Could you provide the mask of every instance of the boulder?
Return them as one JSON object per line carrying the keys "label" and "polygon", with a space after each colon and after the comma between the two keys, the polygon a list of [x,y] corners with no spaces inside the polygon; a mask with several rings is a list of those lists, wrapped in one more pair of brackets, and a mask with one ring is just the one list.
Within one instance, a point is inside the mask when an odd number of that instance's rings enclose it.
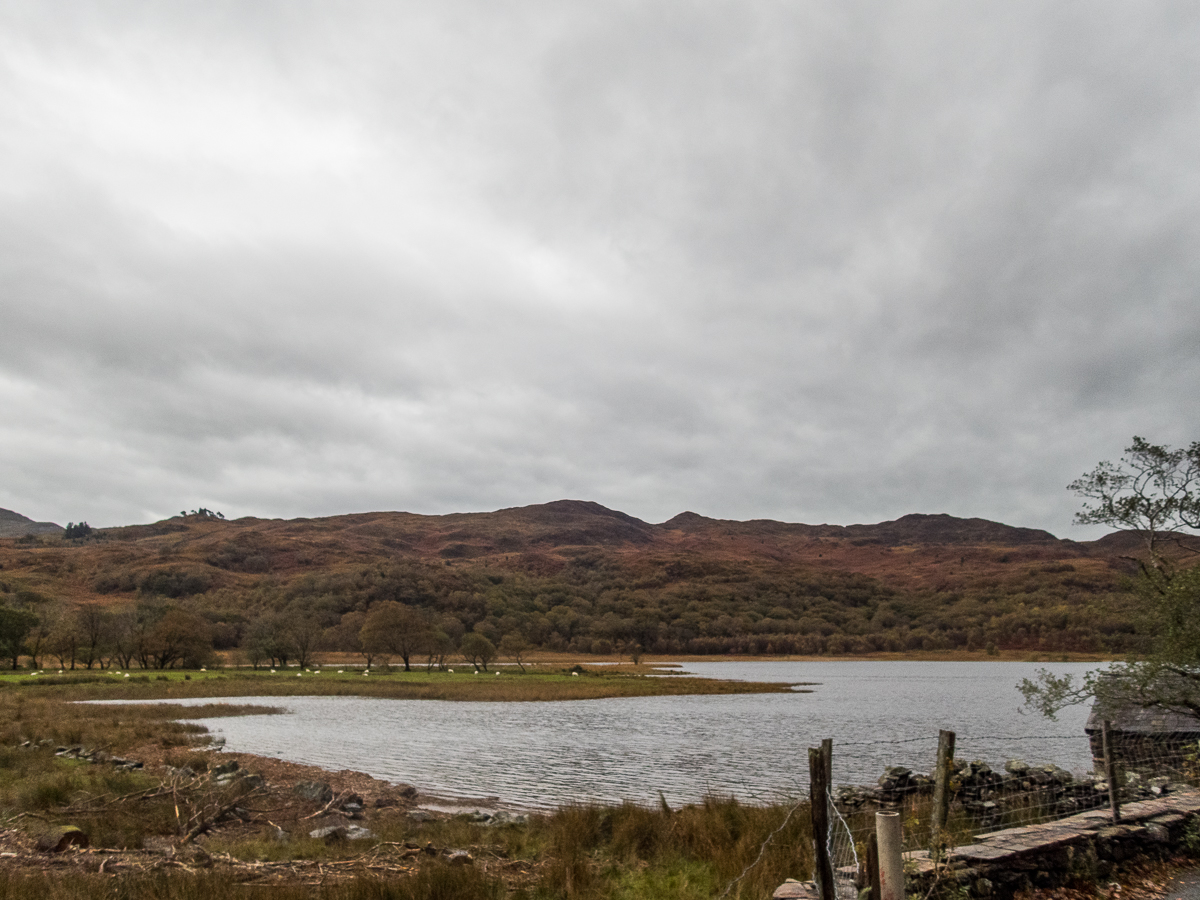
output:
{"label": "boulder", "polygon": [[356,794],[352,793],[343,798],[341,804],[341,808],[345,812],[353,819],[361,818],[364,806],[362,797]]}
{"label": "boulder", "polygon": [[293,789],[294,793],[303,799],[322,804],[327,803],[333,799],[333,791],[327,783],[315,781],[298,782]]}
{"label": "boulder", "polygon": [[55,853],[62,852],[73,846],[83,848],[89,847],[89,836],[78,827],[69,825],[56,828],[44,833],[37,838],[36,847],[38,851],[46,853]]}
{"label": "boulder", "polygon": [[310,837],[324,841],[329,844],[345,841],[349,841],[371,839],[375,837],[374,833],[361,826],[349,824],[350,825],[333,825],[315,829],[310,832]]}
{"label": "boulder", "polygon": [[1020,759],[1009,759],[1004,766],[1005,771],[1011,775],[1018,777],[1024,777],[1029,771],[1029,765]]}
{"label": "boulder", "polygon": [[495,827],[507,825],[525,825],[527,822],[527,818],[524,814],[519,814],[503,811],[499,811],[491,816],[490,820],[487,823],[489,827]]}

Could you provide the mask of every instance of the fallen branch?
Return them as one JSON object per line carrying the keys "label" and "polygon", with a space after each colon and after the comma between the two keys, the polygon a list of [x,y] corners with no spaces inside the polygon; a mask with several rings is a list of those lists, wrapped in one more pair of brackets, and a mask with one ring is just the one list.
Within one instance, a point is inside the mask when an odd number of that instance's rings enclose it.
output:
{"label": "fallen branch", "polygon": [[176,843],[176,847],[186,846],[228,814],[238,807],[244,799],[260,789],[256,787],[221,806],[213,814],[201,818],[199,822],[187,831],[183,838]]}

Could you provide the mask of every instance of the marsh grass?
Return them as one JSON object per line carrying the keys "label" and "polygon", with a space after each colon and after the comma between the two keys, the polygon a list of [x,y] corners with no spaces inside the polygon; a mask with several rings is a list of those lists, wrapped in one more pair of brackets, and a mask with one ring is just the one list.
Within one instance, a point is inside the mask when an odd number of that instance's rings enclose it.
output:
{"label": "marsh grass", "polygon": [[0,900],[93,900],[100,897],[122,900],[297,900],[501,900],[505,895],[503,881],[489,877],[473,868],[432,865],[423,867],[411,876],[396,879],[358,878],[351,881],[315,886],[281,884],[261,885],[241,884],[225,873],[193,873],[164,872],[126,875],[119,878],[87,874],[19,874],[0,872]]}
{"label": "marsh grass", "polygon": [[558,673],[485,673],[477,676],[468,671],[446,672],[393,672],[388,675],[323,670],[318,674],[287,669],[276,672],[219,670],[210,672],[170,672],[159,675],[126,677],[109,674],[50,675],[0,674],[0,685],[8,684],[31,696],[51,696],[66,700],[170,699],[204,697],[267,696],[355,696],[495,702],[572,700],[624,697],[790,692],[787,684],[721,681],[685,676],[657,677],[612,673],[587,672],[581,676]]}
{"label": "marsh grass", "polygon": [[807,815],[794,815],[758,856],[768,838],[786,819],[789,806],[746,806],[733,798],[713,798],[673,811],[627,804],[616,807],[576,806],[563,808],[530,821],[531,844],[542,851],[547,861],[541,880],[528,896],[552,898],[582,898],[669,897],[673,898],[712,897],[759,859],[731,892],[732,897],[764,897],[788,877],[806,877],[811,868],[810,831]]}

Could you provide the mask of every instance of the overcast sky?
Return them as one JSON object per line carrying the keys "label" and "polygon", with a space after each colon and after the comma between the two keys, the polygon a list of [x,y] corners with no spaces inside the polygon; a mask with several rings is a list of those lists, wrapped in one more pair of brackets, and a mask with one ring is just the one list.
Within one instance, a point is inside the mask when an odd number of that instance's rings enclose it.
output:
{"label": "overcast sky", "polygon": [[38,519],[127,525],[206,505],[229,516],[297,517],[379,510],[437,513],[488,510],[565,498],[590,499],[654,522],[686,510],[724,518],[867,524],[918,511],[979,516],[1083,539],[1099,532],[1070,525],[1079,503],[1064,486],[1102,459],[1117,459],[1134,434],[1174,446],[1200,439],[1200,11],[1196,3],[654,2],[457,2],[36,2],[0,4],[0,505]]}

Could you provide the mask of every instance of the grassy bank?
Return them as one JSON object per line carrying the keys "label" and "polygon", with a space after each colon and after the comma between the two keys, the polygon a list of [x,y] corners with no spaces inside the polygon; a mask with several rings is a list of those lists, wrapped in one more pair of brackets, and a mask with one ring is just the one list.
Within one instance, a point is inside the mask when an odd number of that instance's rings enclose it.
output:
{"label": "grassy bank", "polygon": [[[731,799],[713,798],[677,809],[660,806],[569,807],[496,825],[465,815],[409,816],[415,802],[383,782],[377,797],[363,791],[364,824],[374,834],[369,840],[332,842],[308,836],[313,827],[347,821],[323,799],[303,800],[294,792],[295,782],[271,768],[269,779],[223,780],[218,774],[233,756],[206,749],[203,729],[170,719],[180,711],[168,705],[67,705],[66,698],[99,684],[57,684],[0,687],[0,850],[0,899],[41,897],[202,898],[447,898],[596,898],[712,898],[758,858],[731,897],[766,897],[786,877],[804,876],[808,870],[807,816],[780,806],[748,806]],[[89,836],[89,848],[49,856],[32,851],[32,840],[70,825]],[[140,771],[56,754],[57,747],[103,748],[109,755],[148,760]],[[117,685],[123,691],[163,687],[159,682]],[[169,684],[198,689],[206,684],[195,677]],[[244,771],[272,761],[241,757]],[[760,858],[759,848],[787,820]],[[470,863],[455,865],[455,853],[469,854]],[[222,709],[215,706],[187,712],[207,715]],[[234,707],[226,712],[264,710]]]}
{"label": "grassy bank", "polygon": [[373,671],[369,676],[358,670],[323,669],[318,673],[285,669],[276,671],[235,669],[193,672],[118,673],[90,670],[51,674],[6,673],[0,676],[0,689],[63,699],[164,699],[210,697],[264,696],[355,696],[462,701],[558,701],[629,697],[708,694],[776,693],[794,690],[787,684],[725,681],[684,676],[653,677],[649,675],[590,671],[577,667],[572,671],[518,673],[506,670],[501,673]]}

